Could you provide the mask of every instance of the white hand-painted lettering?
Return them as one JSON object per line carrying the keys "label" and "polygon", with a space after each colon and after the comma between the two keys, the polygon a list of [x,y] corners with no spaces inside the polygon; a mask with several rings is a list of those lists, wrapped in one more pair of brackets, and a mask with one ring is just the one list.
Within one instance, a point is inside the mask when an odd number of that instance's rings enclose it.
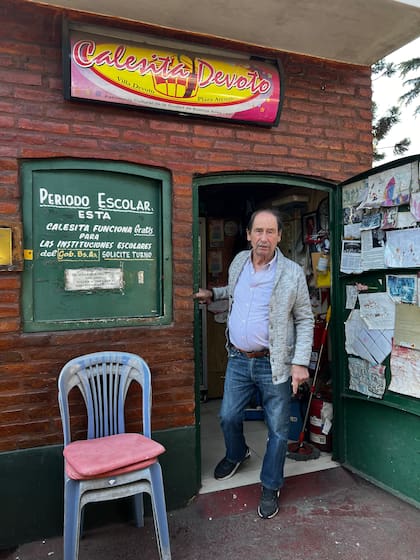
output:
{"label": "white hand-painted lettering", "polygon": [[136,201],[132,199],[124,198],[117,198],[106,196],[106,193],[98,192],[98,207],[102,209],[109,210],[132,212],[141,213],[149,213],[153,212],[150,201],[146,200],[144,201],[139,199]]}
{"label": "white hand-painted lettering", "polygon": [[149,236],[154,236],[154,230],[152,226],[145,226],[143,227],[138,224],[137,224],[134,229],[134,235]]}
{"label": "white hand-painted lettering", "polygon": [[[127,261],[142,261],[155,259],[153,253],[155,230],[153,225],[134,223],[143,219],[136,216],[129,218],[128,214],[152,215],[154,211],[150,200],[119,196],[112,193],[98,192],[92,196],[97,197],[97,207],[94,198],[92,206],[90,197],[84,194],[60,193],[45,187],[39,187],[39,202],[41,207],[55,209],[47,211],[46,217],[55,221],[46,221],[43,226],[44,232],[39,241],[38,256],[59,261],[93,261],[97,262],[114,260]],[[68,222],[70,208],[74,211],[73,221]],[[149,243],[139,238],[150,238]],[[112,223],[116,221],[123,223]]]}
{"label": "white hand-painted lettering", "polygon": [[79,235],[79,239],[94,240],[99,240],[99,234],[87,233],[82,233]]}
{"label": "white hand-painted lettering", "polygon": [[49,222],[46,226],[46,231],[59,231],[80,232],[89,232],[89,224],[62,223],[57,223]]}
{"label": "white hand-painted lettering", "polygon": [[109,225],[96,224],[92,227],[93,232],[106,233],[122,233],[131,234],[133,230],[133,226],[129,226]]}
{"label": "white hand-painted lettering", "polygon": [[58,248],[67,249],[79,249],[77,248],[86,249],[112,249],[115,242],[101,241],[92,241],[70,240],[68,241],[60,240],[56,243]]}
{"label": "white hand-painted lettering", "polygon": [[86,195],[79,195],[55,193],[50,193],[47,188],[41,187],[39,191],[40,206],[82,208],[90,208],[90,198]]}
{"label": "white hand-painted lettering", "polygon": [[81,219],[94,219],[111,220],[111,216],[110,216],[109,212],[104,211],[100,210],[90,211],[92,210],[83,211],[85,210],[79,210],[78,213],[78,217]]}
{"label": "white hand-painted lettering", "polygon": [[118,242],[117,245],[117,249],[125,249],[146,250],[150,250],[152,247],[152,243],[142,243],[122,242]]}

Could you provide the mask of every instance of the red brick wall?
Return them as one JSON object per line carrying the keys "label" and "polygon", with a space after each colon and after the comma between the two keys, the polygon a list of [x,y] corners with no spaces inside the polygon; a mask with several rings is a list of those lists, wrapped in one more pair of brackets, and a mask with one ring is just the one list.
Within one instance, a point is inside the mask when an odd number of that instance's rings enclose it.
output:
{"label": "red brick wall", "polygon": [[[223,124],[141,111],[64,101],[62,89],[61,44],[61,20],[63,11],[16,0],[3,0],[0,6],[2,29],[0,36],[0,220],[20,219],[19,163],[22,159],[60,157],[113,159],[170,169],[173,175],[173,257],[174,321],[172,325],[158,328],[124,328],[87,331],[27,334],[20,332],[21,273],[0,272],[0,451],[58,443],[62,441],[56,394],[57,373],[66,361],[78,354],[111,348],[139,353],[149,362],[153,375],[154,405],[154,430],[191,425],[194,421],[193,304],[191,299],[193,278],[192,245],[192,177],[194,173],[245,170],[298,173],[340,181],[371,166],[371,96],[369,68],[341,64],[277,52],[285,71],[285,100],[279,125],[271,130],[251,126]],[[85,21],[110,25],[109,21],[88,17]],[[131,25],[130,30],[144,31],[144,27]],[[261,49],[257,54],[274,55]],[[81,14],[71,14],[81,20]]]}

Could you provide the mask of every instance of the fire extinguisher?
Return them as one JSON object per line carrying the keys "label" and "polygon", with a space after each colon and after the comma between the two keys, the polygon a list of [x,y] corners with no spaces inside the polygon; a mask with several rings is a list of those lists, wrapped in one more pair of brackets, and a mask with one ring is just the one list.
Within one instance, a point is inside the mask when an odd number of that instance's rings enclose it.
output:
{"label": "fire extinguisher", "polygon": [[326,343],[328,330],[331,314],[331,306],[329,306],[327,312],[319,352],[317,358],[314,377],[309,398],[308,405],[299,438],[297,442],[288,443],[288,457],[297,460],[306,460],[319,457],[320,452],[316,446],[312,444],[306,444],[304,440],[305,436],[305,429],[309,417],[315,391],[317,378],[320,366],[321,357]]}
{"label": "fire extinguisher", "polygon": [[314,397],[310,404],[309,417],[309,441],[322,451],[330,452],[332,449],[332,434],[331,430],[332,426],[332,403],[324,399],[322,395],[318,393]]}

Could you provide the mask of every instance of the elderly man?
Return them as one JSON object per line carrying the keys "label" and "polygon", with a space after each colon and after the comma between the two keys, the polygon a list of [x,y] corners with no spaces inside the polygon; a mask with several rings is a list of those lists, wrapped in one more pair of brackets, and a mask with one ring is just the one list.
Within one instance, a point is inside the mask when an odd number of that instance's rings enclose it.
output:
{"label": "elderly man", "polygon": [[251,246],[250,250],[240,252],[233,260],[229,268],[228,285],[210,290],[201,288],[193,297],[206,304],[214,300],[229,299],[227,338],[228,360],[220,419],[226,447],[226,455],[215,468],[215,478],[221,480],[229,479],[250,455],[243,433],[244,413],[257,388],[261,396],[268,432],[267,444],[261,471],[262,492],[258,512],[261,518],[272,518],[277,514],[279,493],[284,481],[284,465],[286,456],[289,426],[291,392],[296,393],[300,384],[309,378],[308,368],[312,348],[313,328],[313,315],[305,276],[300,266],[285,257],[278,248],[282,232],[281,218],[277,211],[271,209],[257,210],[251,217],[247,230],[247,239]]}

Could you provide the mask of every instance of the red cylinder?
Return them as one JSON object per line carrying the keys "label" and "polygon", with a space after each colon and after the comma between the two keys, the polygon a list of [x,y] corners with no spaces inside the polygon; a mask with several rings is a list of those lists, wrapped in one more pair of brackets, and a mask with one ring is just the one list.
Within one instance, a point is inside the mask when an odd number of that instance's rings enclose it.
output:
{"label": "red cylinder", "polygon": [[325,328],[325,320],[323,320],[317,319],[314,326],[313,343],[313,349],[315,350],[319,350],[321,346],[322,342],[322,339]]}
{"label": "red cylinder", "polygon": [[[311,443],[322,451],[330,452],[332,449],[332,436],[331,429],[327,430],[326,428],[331,427],[325,425],[325,418],[322,417],[322,412],[324,405],[328,402],[319,397],[314,397],[311,402],[309,416],[309,439]],[[331,407],[331,403],[328,403],[327,407]],[[326,434],[322,432],[324,430],[329,432]],[[332,423],[332,413],[330,421]]]}

